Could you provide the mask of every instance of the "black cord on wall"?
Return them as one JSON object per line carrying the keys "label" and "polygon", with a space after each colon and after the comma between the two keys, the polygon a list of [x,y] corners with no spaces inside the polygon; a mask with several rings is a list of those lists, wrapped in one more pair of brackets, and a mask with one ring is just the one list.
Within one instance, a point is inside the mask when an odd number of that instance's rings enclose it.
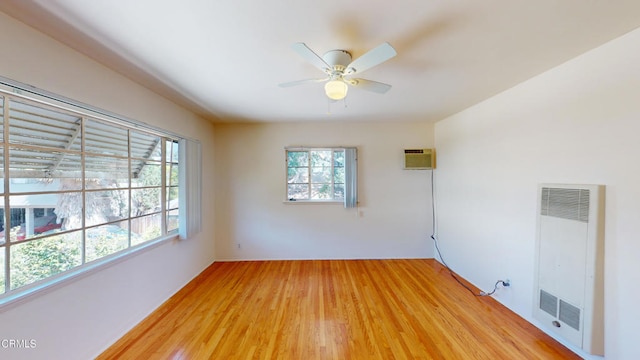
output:
{"label": "black cord on wall", "polygon": [[502,284],[502,286],[510,286],[509,282],[505,280],[497,280],[492,291],[488,293],[481,291],[477,293],[463,282],[454,272],[448,265],[445,261],[442,255],[438,245],[438,240],[436,235],[437,231],[436,212],[435,200],[434,179],[434,171],[432,168],[431,173],[431,181],[432,225],[433,232],[432,233],[431,238],[434,242],[435,248],[440,259],[442,263],[449,272],[452,277],[462,286],[472,294],[479,297],[482,296],[490,296],[494,294],[497,290],[499,285]]}

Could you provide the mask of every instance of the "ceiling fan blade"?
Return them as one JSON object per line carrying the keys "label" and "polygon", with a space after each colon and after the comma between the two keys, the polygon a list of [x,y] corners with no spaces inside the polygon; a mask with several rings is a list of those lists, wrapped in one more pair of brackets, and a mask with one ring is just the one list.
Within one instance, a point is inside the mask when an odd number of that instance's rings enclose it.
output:
{"label": "ceiling fan blade", "polygon": [[388,84],[383,83],[364,79],[356,78],[358,79],[351,79],[347,80],[347,83],[355,87],[360,89],[377,93],[382,94],[386,93],[392,86]]}
{"label": "ceiling fan blade", "polygon": [[369,51],[352,62],[346,68],[345,75],[358,73],[359,74],[368,69],[384,62],[397,55],[397,53],[393,47],[388,43],[386,42]]}
{"label": "ceiling fan blade", "polygon": [[324,72],[328,73],[332,67],[326,63],[323,59],[314,52],[304,43],[299,42],[292,44],[291,48],[295,51],[306,60],[314,66]]}
{"label": "ceiling fan blade", "polygon": [[300,80],[278,84],[278,86],[283,87],[290,87],[295,86],[312,83],[317,83],[326,81],[330,78],[326,77],[328,78],[308,79]]}

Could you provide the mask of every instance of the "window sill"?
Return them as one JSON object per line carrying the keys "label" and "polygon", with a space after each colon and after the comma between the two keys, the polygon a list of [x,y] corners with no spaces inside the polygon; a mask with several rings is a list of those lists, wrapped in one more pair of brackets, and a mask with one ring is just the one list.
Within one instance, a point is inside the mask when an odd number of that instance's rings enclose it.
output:
{"label": "window sill", "polygon": [[343,205],[345,201],[327,200],[285,200],[284,199],[283,204],[292,205],[290,204],[296,205],[300,204],[311,205]]}

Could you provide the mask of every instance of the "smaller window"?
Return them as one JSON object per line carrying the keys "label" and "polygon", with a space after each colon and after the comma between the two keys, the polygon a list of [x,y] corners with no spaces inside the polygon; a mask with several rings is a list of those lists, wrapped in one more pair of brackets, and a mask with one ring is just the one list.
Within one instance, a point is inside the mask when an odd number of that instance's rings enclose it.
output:
{"label": "smaller window", "polygon": [[291,148],[286,150],[287,174],[287,201],[308,201],[329,202],[333,201],[340,202],[344,201],[345,193],[345,148],[319,148],[307,149]]}

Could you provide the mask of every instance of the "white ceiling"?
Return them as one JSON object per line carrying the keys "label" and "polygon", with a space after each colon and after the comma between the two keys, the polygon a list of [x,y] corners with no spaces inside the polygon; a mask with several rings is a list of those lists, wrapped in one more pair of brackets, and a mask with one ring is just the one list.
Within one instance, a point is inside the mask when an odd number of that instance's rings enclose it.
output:
{"label": "white ceiling", "polygon": [[[295,0],[58,0],[1,0],[0,9],[156,91],[216,121],[311,121],[315,120],[374,121],[436,121],[460,111],[640,26],[640,0],[401,0],[315,1]],[[334,49],[346,49],[356,58],[383,42],[388,42],[399,52],[396,57],[366,72],[362,77],[394,85],[385,95],[351,89],[345,102],[328,103],[320,83],[288,88],[277,87],[279,83],[324,76],[320,71],[308,63],[289,47],[293,42],[304,42],[318,54]]]}

